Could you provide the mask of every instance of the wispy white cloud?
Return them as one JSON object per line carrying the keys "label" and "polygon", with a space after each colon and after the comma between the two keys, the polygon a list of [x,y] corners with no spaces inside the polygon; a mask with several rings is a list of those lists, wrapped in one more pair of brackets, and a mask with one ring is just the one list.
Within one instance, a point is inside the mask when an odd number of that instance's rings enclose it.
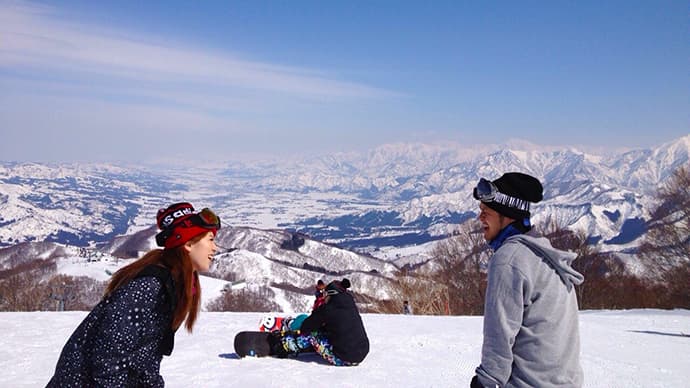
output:
{"label": "wispy white cloud", "polygon": [[182,92],[182,87],[176,88],[171,86],[184,84],[199,89],[209,87],[228,96],[254,92],[267,92],[285,94],[293,97],[324,100],[347,98],[378,98],[399,95],[391,91],[359,83],[340,80],[309,69],[278,65],[245,59],[225,53],[158,43],[147,37],[135,36],[128,32],[96,26],[71,20],[50,7],[20,2],[9,2],[0,4],[0,69],[39,73],[42,78],[55,78],[69,81],[86,80],[108,92],[119,82],[126,82],[130,88],[137,89],[137,83],[144,83],[152,97],[167,97],[175,100],[180,99],[174,94]]}
{"label": "wispy white cloud", "polygon": [[185,152],[204,156],[217,155],[226,158],[230,154],[300,150],[304,139],[316,134],[325,138],[351,128],[343,119],[354,115],[342,107],[361,106],[372,100],[393,101],[402,94],[339,77],[335,71],[286,66],[253,60],[246,56],[196,47],[189,43],[170,43],[171,39],[133,33],[117,26],[94,25],[54,7],[21,1],[0,1],[0,125],[4,139],[0,144],[0,157],[6,160],[108,160],[134,159],[164,155],[179,148],[182,141]]}

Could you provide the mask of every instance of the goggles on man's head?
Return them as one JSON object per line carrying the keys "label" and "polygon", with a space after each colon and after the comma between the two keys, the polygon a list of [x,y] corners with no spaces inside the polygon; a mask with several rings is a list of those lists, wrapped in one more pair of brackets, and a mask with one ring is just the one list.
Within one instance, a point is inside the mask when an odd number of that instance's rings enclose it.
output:
{"label": "goggles on man's head", "polygon": [[474,197],[484,203],[493,202],[524,211],[530,212],[530,205],[528,201],[505,194],[500,192],[494,183],[483,178],[481,178],[474,190]]}
{"label": "goggles on man's head", "polygon": [[479,200],[483,202],[492,202],[498,192],[498,188],[490,181],[484,178],[480,178],[480,180],[476,186],[474,190],[475,197]]}

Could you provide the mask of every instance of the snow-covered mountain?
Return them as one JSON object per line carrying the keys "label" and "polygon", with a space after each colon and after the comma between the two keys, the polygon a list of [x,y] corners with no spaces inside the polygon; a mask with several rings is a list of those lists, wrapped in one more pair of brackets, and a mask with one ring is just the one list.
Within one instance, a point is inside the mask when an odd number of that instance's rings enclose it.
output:
{"label": "snow-covered mountain", "polygon": [[0,168],[0,247],[26,241],[48,241],[84,245],[94,242],[102,242],[128,232],[132,226],[137,224],[140,211],[150,206],[160,206],[161,201],[167,201],[166,193],[170,190],[179,189],[178,185],[162,176],[151,174],[141,169],[107,165],[56,165],[1,163]]}
{"label": "snow-covered mountain", "polygon": [[[306,311],[313,301],[313,290],[317,279],[327,281],[348,277],[358,288],[358,292],[380,299],[390,298],[389,287],[391,278],[398,268],[389,262],[366,255],[359,254],[322,243],[296,233],[277,230],[261,230],[245,227],[222,228],[216,237],[217,243],[222,247],[231,248],[229,252],[219,254],[214,263],[213,274],[218,277],[259,286],[271,287],[277,295],[276,300],[290,301],[288,311]],[[286,309],[285,303],[280,304]]]}
{"label": "snow-covered mountain", "polygon": [[537,147],[524,142],[471,150],[453,144],[441,145],[396,144],[383,147],[364,154],[339,154],[315,159],[272,162],[236,162],[180,166],[169,163],[142,165],[0,163],[0,248],[0,271],[16,271],[20,265],[42,265],[47,277],[56,272],[107,280],[111,272],[154,247],[155,214],[159,207],[182,200],[218,211],[224,223],[216,239],[224,251],[219,254],[204,288],[206,302],[228,287],[269,287],[275,294],[274,299],[284,311],[305,311],[312,302],[311,290],[315,281],[349,277],[361,293],[378,298],[390,298],[390,280],[401,265],[427,262],[434,240],[447,236],[461,223],[476,216],[477,205],[470,193],[480,176],[494,179],[507,171],[524,171],[544,181],[546,199],[533,208],[534,224],[555,220],[559,225],[584,231],[605,250],[632,253],[644,231],[657,188],[680,166],[689,166],[690,135],[655,148],[599,155],[570,148]]}
{"label": "snow-covered mountain", "polygon": [[[379,203],[391,203],[385,210],[379,208],[343,215],[328,215],[306,219],[285,226],[301,230],[315,237],[355,247],[370,246],[404,245],[411,241],[418,243],[445,234],[457,224],[476,215],[476,203],[471,196],[471,189],[480,177],[494,179],[508,171],[523,171],[538,177],[545,185],[545,200],[533,207],[534,224],[554,219],[559,225],[585,231],[590,237],[610,250],[621,251],[637,245],[637,239],[645,232],[644,224],[655,201],[654,196],[659,186],[680,166],[689,164],[690,135],[653,149],[631,151],[614,155],[594,155],[573,149],[543,150],[523,144],[520,149],[501,148],[456,164],[418,172],[411,168],[410,174],[403,176],[388,175],[390,170],[384,169],[359,188],[361,197],[371,198]],[[318,181],[317,177],[311,180],[303,177],[302,181]],[[378,186],[376,182],[389,182]],[[341,188],[337,185],[329,189]]]}
{"label": "snow-covered mountain", "polygon": [[[394,272],[399,269],[390,262],[345,250],[316,241],[300,234],[277,230],[262,230],[245,227],[226,227],[220,229],[216,237],[219,248],[210,272],[202,279],[203,305],[222,295],[224,289],[248,288],[252,290],[267,288],[273,291],[272,299],[286,312],[309,311],[314,299],[313,290],[317,280],[321,279],[327,282],[348,277],[357,287],[357,293],[380,299],[390,298],[390,285]],[[116,270],[155,247],[155,230],[150,228],[128,236],[121,236],[109,243],[98,247],[83,248],[50,242],[27,242],[0,249],[0,276],[15,268],[19,271],[30,265],[43,269],[38,273],[34,272],[34,277],[39,276],[44,280],[48,280],[55,275],[86,276],[99,281],[107,281]]]}
{"label": "snow-covered mountain", "polygon": [[319,158],[256,162],[238,161],[190,166],[167,163],[139,165],[0,163],[0,247],[27,241],[50,241],[80,245],[109,242],[117,236],[133,234],[151,226],[157,209],[174,201],[187,200],[200,207],[208,206],[219,212],[225,224],[265,229],[276,228],[297,230],[316,239],[366,251],[424,243],[445,236],[460,223],[475,216],[477,206],[469,193],[479,177],[496,178],[506,171],[524,171],[541,179],[546,187],[545,200],[533,208],[534,223],[543,222],[550,218],[567,227],[584,230],[608,250],[621,251],[635,247],[644,230],[657,188],[680,166],[689,164],[690,139],[689,135],[654,148],[600,155],[571,148],[540,147],[519,141],[482,148],[464,147],[457,144],[392,144],[364,153],[333,154]]}

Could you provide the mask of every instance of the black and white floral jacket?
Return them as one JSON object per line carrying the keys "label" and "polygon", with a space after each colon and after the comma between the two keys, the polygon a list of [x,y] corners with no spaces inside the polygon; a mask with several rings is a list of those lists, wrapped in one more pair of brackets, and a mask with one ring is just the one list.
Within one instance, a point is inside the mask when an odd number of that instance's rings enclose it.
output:
{"label": "black and white floral jacket", "polygon": [[119,288],[106,297],[90,312],[73,333],[62,350],[54,375],[46,387],[164,387],[164,381],[159,372],[162,356],[171,354],[174,344],[174,332],[171,327],[172,317],[176,303],[174,283],[168,269],[158,266],[148,266],[137,277]]}

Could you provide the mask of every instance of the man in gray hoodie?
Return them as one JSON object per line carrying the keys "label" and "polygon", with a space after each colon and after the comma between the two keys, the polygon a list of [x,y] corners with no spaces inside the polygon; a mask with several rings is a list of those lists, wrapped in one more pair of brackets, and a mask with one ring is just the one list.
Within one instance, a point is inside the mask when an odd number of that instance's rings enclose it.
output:
{"label": "man in gray hoodie", "polygon": [[480,201],[480,221],[482,225],[484,237],[494,251],[488,265],[488,278],[484,314],[483,341],[481,362],[471,383],[471,388],[492,387],[582,387],[583,374],[579,358],[580,346],[578,322],[578,307],[574,285],[582,284],[584,277],[570,266],[576,254],[555,249],[546,238],[537,238],[525,235],[531,229],[529,205],[543,200],[543,188],[540,182],[532,176],[514,172],[505,174],[493,182],[482,178],[473,191],[474,198]]}

